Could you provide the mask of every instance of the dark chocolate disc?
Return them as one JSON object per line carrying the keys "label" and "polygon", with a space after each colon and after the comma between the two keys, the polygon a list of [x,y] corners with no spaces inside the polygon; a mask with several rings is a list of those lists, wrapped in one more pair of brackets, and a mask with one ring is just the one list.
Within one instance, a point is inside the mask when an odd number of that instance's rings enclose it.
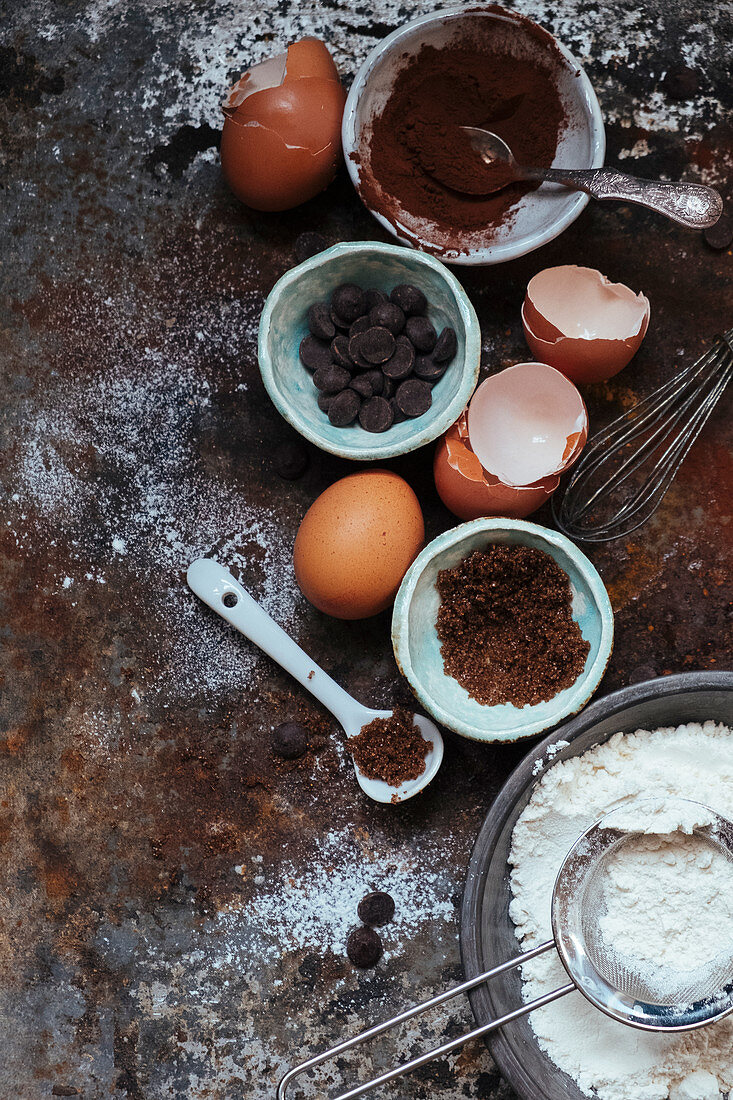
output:
{"label": "dark chocolate disc", "polygon": [[343,318],[337,313],[332,306],[330,312],[332,321],[337,330],[344,332],[348,332],[351,322]]}
{"label": "dark chocolate disc", "polygon": [[373,368],[367,371],[364,371],[361,377],[368,381],[370,384],[373,395],[380,395],[384,387],[384,376],[381,370],[377,368]]}
{"label": "dark chocolate disc", "polygon": [[448,326],[444,327],[437,340],[432,352],[433,359],[438,363],[447,363],[454,358],[457,351],[457,337],[453,328]]}
{"label": "dark chocolate disc", "polygon": [[328,411],[328,418],[335,427],[345,427],[354,422],[361,406],[361,398],[353,389],[348,388],[343,390],[334,397]]}
{"label": "dark chocolate disc", "polygon": [[330,346],[312,335],[307,335],[301,342],[299,348],[300,360],[308,370],[314,371],[332,364],[332,356]]}
{"label": "dark chocolate disc", "polygon": [[368,314],[364,314],[352,323],[349,329],[349,338],[364,332],[371,327],[371,322]]}
{"label": "dark chocolate disc", "polygon": [[340,284],[334,291],[331,300],[331,306],[339,317],[351,323],[364,313],[366,308],[366,301],[364,292],[358,285],[351,283]]}
{"label": "dark chocolate disc", "polygon": [[374,288],[370,288],[365,291],[366,310],[370,311],[379,303],[388,301],[387,295],[381,290]]}
{"label": "dark chocolate disc", "polygon": [[437,334],[434,327],[427,317],[419,316],[412,316],[407,319],[405,327],[405,333],[411,341],[417,350],[427,353],[432,351],[437,341]]}
{"label": "dark chocolate disc", "polygon": [[418,355],[415,357],[414,370],[414,374],[420,379],[430,382],[434,382],[441,378],[447,368],[448,364],[435,362],[432,355]]}
{"label": "dark chocolate disc", "polygon": [[432,401],[431,387],[429,383],[417,378],[411,378],[401,383],[396,389],[395,400],[398,406],[407,417],[415,417],[423,415],[431,407]]}
{"label": "dark chocolate disc", "polygon": [[338,365],[348,370],[354,370],[354,365],[348,352],[349,342],[348,337],[343,334],[337,334],[331,343],[330,348],[334,362]]}
{"label": "dark chocolate disc", "polygon": [[393,899],[388,893],[381,891],[374,891],[367,894],[359,903],[357,911],[360,919],[365,925],[380,926],[389,922],[393,917],[395,910],[395,903]]}
{"label": "dark chocolate disc", "polygon": [[393,289],[390,295],[390,301],[399,307],[406,316],[420,315],[424,313],[427,307],[427,301],[425,296],[421,290],[413,285],[409,284],[400,284]]}
{"label": "dark chocolate disc", "polygon": [[351,389],[363,398],[368,398],[373,396],[373,388],[369,378],[366,377],[367,372],[363,372],[353,377],[350,386]]}
{"label": "dark chocolate disc", "polygon": [[283,759],[294,759],[303,755],[309,747],[309,737],[307,729],[300,723],[291,721],[286,721],[277,726],[274,730],[272,736],[272,751]]}
{"label": "dark chocolate disc", "polygon": [[406,378],[412,371],[416,356],[411,345],[399,343],[395,345],[394,352],[387,361],[382,364],[382,371],[388,377],[394,380],[401,380]]}
{"label": "dark chocolate disc", "polygon": [[374,306],[370,311],[368,315],[370,320],[373,325],[383,327],[396,336],[402,331],[405,325],[405,314],[398,306],[391,302],[385,301]]}
{"label": "dark chocolate disc", "polygon": [[382,954],[383,949],[380,936],[372,928],[362,927],[354,929],[349,935],[346,946],[347,956],[354,965],[361,968],[373,967],[378,961]]}
{"label": "dark chocolate disc", "polygon": [[307,315],[308,323],[311,334],[320,340],[331,341],[335,335],[335,327],[331,318],[330,306],[325,302],[317,302],[309,307]]}
{"label": "dark chocolate disc", "polygon": [[389,400],[393,413],[393,424],[398,424],[403,422],[408,419],[403,411],[399,407],[394,396],[391,396]]}
{"label": "dark chocolate disc", "polygon": [[351,380],[351,376],[347,370],[334,364],[318,370],[314,372],[313,379],[316,388],[326,393],[334,394],[346,388]]}
{"label": "dark chocolate disc", "polygon": [[386,328],[374,326],[359,334],[350,341],[350,354],[354,341],[359,341],[356,345],[358,355],[365,360],[374,365],[384,363],[391,356],[395,349],[395,338]]}
{"label": "dark chocolate disc", "polygon": [[333,394],[319,393],[317,399],[317,403],[320,409],[325,413],[327,413],[333,400]]}
{"label": "dark chocolate disc", "polygon": [[363,403],[359,412],[359,422],[365,430],[374,433],[380,433],[385,431],[393,424],[394,414],[392,408],[388,400],[381,396],[374,396]]}

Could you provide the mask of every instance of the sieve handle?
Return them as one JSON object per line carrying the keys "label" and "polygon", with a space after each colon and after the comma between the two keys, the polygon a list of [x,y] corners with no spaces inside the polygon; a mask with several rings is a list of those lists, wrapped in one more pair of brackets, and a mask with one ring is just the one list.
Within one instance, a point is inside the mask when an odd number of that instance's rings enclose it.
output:
{"label": "sieve handle", "polygon": [[[369,1029],[290,1069],[280,1081],[276,1095],[278,1100],[284,1100],[288,1085],[300,1074],[352,1048],[381,1034],[423,1012],[472,989],[498,975],[512,969],[556,947],[555,940],[550,940],[535,948],[438,995],[427,1001],[407,1009],[388,1020],[376,1025]],[[452,1051],[467,1042],[487,1034],[495,1029],[555,1000],[577,989],[573,982],[555,990],[505,1015],[480,1026],[465,1034],[392,1069],[338,1096],[333,1100],[353,1100],[398,1077]]]}

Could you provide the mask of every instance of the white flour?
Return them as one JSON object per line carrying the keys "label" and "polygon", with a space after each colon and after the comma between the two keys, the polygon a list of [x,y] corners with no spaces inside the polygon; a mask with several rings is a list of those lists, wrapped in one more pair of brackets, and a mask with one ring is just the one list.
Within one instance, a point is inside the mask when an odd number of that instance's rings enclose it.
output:
{"label": "white flour", "polygon": [[[550,908],[554,879],[567,851],[581,833],[605,812],[641,797],[686,798],[706,804],[723,816],[733,818],[733,732],[726,727],[711,723],[617,735],[581,756],[553,765],[544,775],[515,827],[510,856],[513,899],[509,910],[523,948],[528,949],[551,937]],[[612,1021],[590,1005],[578,992],[532,1014],[530,1020],[540,1045],[557,1066],[573,1078],[583,1093],[609,1100],[721,1100],[733,1087],[733,1022],[730,1018],[701,1030],[674,1037],[641,1032]],[[673,970],[696,965],[701,947],[713,943],[730,952],[733,941],[733,910],[729,866],[723,870],[683,828],[665,839],[670,824],[662,802],[649,836],[632,841],[629,854],[635,870],[625,858],[614,870],[622,878],[631,870],[643,871],[642,887],[615,893],[603,934],[637,958],[641,967],[657,956]],[[524,999],[531,1000],[568,980],[556,954],[550,952],[523,967]],[[672,875],[673,865],[664,858],[685,862],[683,874]],[[716,920],[710,923],[706,904],[715,905]]]}

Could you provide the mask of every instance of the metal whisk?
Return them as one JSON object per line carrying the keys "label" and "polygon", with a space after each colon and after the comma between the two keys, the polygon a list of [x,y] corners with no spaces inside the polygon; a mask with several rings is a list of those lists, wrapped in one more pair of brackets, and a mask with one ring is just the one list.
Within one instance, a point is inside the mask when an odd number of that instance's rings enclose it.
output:
{"label": "metal whisk", "polygon": [[597,434],[585,448],[567,483],[552,499],[553,514],[558,527],[572,539],[588,542],[603,542],[627,535],[647,521],[662,501],[682,463],[733,375],[733,333],[732,329],[716,340],[713,347],[692,365],[684,369]]}

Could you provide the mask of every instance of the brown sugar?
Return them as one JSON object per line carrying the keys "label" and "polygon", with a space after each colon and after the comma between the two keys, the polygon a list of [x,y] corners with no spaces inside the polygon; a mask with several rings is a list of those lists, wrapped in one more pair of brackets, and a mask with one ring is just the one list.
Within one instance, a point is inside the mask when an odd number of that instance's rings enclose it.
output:
{"label": "brown sugar", "polygon": [[431,746],[422,736],[414,721],[414,715],[401,707],[396,706],[390,718],[376,718],[363,728],[357,736],[348,740],[347,746],[361,772],[369,779],[381,780],[393,786],[398,786],[405,781],[418,778],[425,771],[425,758]]}
{"label": "brown sugar", "polygon": [[590,647],[572,616],[572,596],[568,576],[549,555],[535,548],[517,545],[491,545],[485,550],[476,550],[453,568],[439,571],[437,585],[441,600],[436,624],[446,673],[458,681],[475,700],[487,706],[509,703],[519,707],[546,701],[573,684],[583,670]]}

